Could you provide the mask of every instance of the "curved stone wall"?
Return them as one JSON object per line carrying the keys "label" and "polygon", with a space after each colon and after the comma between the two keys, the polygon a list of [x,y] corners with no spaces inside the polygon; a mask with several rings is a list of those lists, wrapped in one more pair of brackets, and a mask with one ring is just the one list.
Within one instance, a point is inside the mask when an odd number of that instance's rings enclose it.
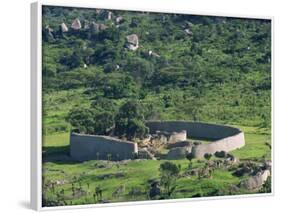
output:
{"label": "curved stone wall", "polygon": [[149,127],[151,133],[158,131],[180,132],[185,129],[188,137],[199,139],[205,139],[213,141],[207,144],[202,144],[192,147],[192,152],[196,158],[200,158],[204,157],[204,154],[207,153],[213,154],[217,151],[224,151],[228,152],[242,147],[245,145],[244,133],[240,129],[233,127],[222,125],[198,122],[178,121],[149,121],[145,124]]}
{"label": "curved stone wall", "polygon": [[137,144],[132,142],[121,140],[107,136],[94,135],[90,135],[75,133],[71,133],[70,138],[70,154],[73,159],[78,161],[93,160],[99,159],[100,160],[107,160],[110,153],[111,160],[118,160],[131,159],[134,153],[138,152]]}

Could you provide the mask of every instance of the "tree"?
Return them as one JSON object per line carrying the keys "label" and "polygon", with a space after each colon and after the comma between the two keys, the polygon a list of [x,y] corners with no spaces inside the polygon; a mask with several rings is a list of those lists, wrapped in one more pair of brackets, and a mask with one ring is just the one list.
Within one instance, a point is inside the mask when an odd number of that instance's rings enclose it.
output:
{"label": "tree", "polygon": [[212,154],[209,153],[206,153],[205,152],[204,157],[209,163],[210,158],[211,160]]}
{"label": "tree", "polygon": [[94,100],[92,101],[91,106],[93,108],[97,110],[97,111],[104,112],[102,111],[111,112],[109,113],[115,114],[116,108],[115,102],[112,99],[106,98],[99,96]]}
{"label": "tree", "polygon": [[190,99],[180,107],[186,114],[191,116],[193,121],[199,121],[200,115],[202,111],[202,107],[203,107],[205,103],[204,102],[200,97],[194,97]]}
{"label": "tree", "polygon": [[188,168],[191,169],[192,169],[192,159],[194,158],[194,154],[193,156],[192,152],[188,152],[190,153],[187,153],[186,157],[189,161],[189,165]]}
{"label": "tree", "polygon": [[180,172],[180,170],[178,166],[171,162],[167,161],[161,164],[160,165],[160,184],[164,187],[165,193],[169,198],[174,191],[176,187],[176,181]]}
{"label": "tree", "polygon": [[95,119],[94,128],[96,134],[105,135],[109,130],[113,128],[114,122],[114,117],[112,113],[104,111],[96,115],[94,119]]}
{"label": "tree", "polygon": [[152,63],[144,59],[137,57],[133,57],[135,58],[129,58],[127,63],[124,68],[127,72],[131,74],[135,80],[139,83],[144,83],[146,79],[147,80],[150,79],[153,74],[154,70],[154,67]]}
{"label": "tree", "polygon": [[148,132],[148,128],[145,125],[144,114],[144,110],[141,104],[136,100],[130,100],[125,103],[125,104],[121,106],[118,113],[116,117],[115,128],[115,134],[119,135],[120,136],[126,136],[129,138],[134,138],[136,137],[141,138],[145,136]]}
{"label": "tree", "polygon": [[77,128],[82,132],[89,134],[94,134],[95,122],[94,115],[94,111],[90,109],[84,108],[75,108],[71,110],[67,118],[67,119],[73,127]]}
{"label": "tree", "polygon": [[128,121],[127,132],[126,130],[127,136],[129,136],[131,138],[141,138],[149,133],[148,127],[146,127],[144,122],[142,121],[144,120],[132,119]]}
{"label": "tree", "polygon": [[60,63],[70,68],[71,69],[79,67],[83,64],[83,59],[82,54],[80,49],[76,48],[73,52],[68,51],[63,55],[62,55],[60,59]]}

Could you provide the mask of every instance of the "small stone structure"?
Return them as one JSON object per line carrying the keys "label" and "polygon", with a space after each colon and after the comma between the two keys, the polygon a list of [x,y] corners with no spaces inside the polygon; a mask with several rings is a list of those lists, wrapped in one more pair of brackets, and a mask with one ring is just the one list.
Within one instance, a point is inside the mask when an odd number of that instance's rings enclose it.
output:
{"label": "small stone structure", "polygon": [[206,144],[201,144],[193,146],[191,150],[195,158],[203,158],[205,153],[213,154],[218,151],[224,151],[228,152],[242,147],[245,145],[244,133],[240,129],[233,127],[222,125],[213,124],[197,122],[177,121],[149,121],[145,124],[150,130],[151,135],[155,132],[159,131],[180,132],[184,130],[188,132],[188,136],[192,138],[209,140],[213,142]]}
{"label": "small stone structure", "polygon": [[107,136],[94,135],[90,135],[77,133],[72,132],[70,136],[70,154],[73,159],[78,161],[95,160],[108,160],[110,157],[110,160],[117,160],[132,159],[133,155],[138,153],[138,147],[136,143],[128,141],[122,140]]}

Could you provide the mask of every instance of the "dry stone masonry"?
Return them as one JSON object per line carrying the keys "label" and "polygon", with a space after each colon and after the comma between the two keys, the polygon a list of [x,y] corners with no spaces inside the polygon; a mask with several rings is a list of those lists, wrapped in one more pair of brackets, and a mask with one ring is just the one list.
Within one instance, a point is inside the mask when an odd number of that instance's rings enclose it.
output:
{"label": "dry stone masonry", "polygon": [[212,142],[205,144],[199,144],[192,147],[191,151],[196,158],[203,158],[205,153],[213,154],[216,152],[223,151],[227,152],[243,147],[245,144],[244,133],[240,129],[233,127],[222,125],[213,124],[196,122],[178,121],[150,121],[146,123],[146,124],[150,130],[150,134],[159,131],[179,132],[186,131],[188,136],[192,138],[200,139],[204,139],[212,141]]}
{"label": "dry stone masonry", "polygon": [[[190,138],[207,139],[211,141],[210,143],[200,143],[193,145],[189,144],[185,146],[171,148],[167,156],[168,159],[179,159],[184,158],[186,154],[191,152],[195,158],[203,158],[206,153],[212,154],[223,151],[228,152],[243,147],[245,144],[244,134],[240,129],[233,127],[222,125],[196,122],[178,121],[150,121],[145,123],[150,130],[150,137],[146,143],[153,143],[157,148],[157,144],[167,144],[172,145],[181,142],[183,145],[186,144],[187,134]],[[105,159],[119,160],[130,159],[134,157],[134,155],[146,156],[150,159],[155,159],[147,149],[143,148],[139,150],[137,143],[118,139],[108,136],[90,135],[75,133],[71,133],[70,140],[70,153],[73,159],[80,161],[96,159]]]}
{"label": "dry stone masonry", "polygon": [[117,139],[112,137],[107,136],[91,135],[81,134],[72,132],[70,136],[70,154],[73,159],[79,161],[94,160],[92,159],[99,160],[118,160],[131,159],[138,151],[137,143]]}

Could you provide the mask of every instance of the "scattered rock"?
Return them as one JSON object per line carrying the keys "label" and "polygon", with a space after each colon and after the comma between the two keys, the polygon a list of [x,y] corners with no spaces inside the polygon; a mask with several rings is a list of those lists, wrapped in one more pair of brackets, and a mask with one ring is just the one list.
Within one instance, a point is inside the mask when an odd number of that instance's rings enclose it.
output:
{"label": "scattered rock", "polygon": [[53,34],[54,30],[50,27],[49,26],[48,24],[45,28],[45,32],[47,33],[47,37],[52,38],[50,39],[54,39],[54,35]]}
{"label": "scattered rock", "polygon": [[63,185],[67,183],[68,183],[68,181],[63,179],[64,180],[56,180],[54,183],[57,185]]}
{"label": "scattered rock", "polygon": [[60,28],[62,33],[65,33],[69,31],[69,30],[66,24],[65,23],[61,23]]}
{"label": "scattered rock", "polygon": [[122,16],[118,16],[118,18],[117,16],[115,20],[117,24],[122,24],[120,23],[124,22],[124,18]]}
{"label": "scattered rock", "polygon": [[74,30],[80,30],[82,27],[80,20],[77,18],[72,22],[71,28]]}
{"label": "scattered rock", "polygon": [[155,57],[159,58],[160,56],[160,55],[150,50],[148,53],[149,56]]}
{"label": "scattered rock", "polygon": [[258,174],[247,179],[242,181],[240,184],[240,186],[244,187],[249,190],[252,190],[260,188],[270,175],[270,171],[269,170],[265,170],[263,171],[258,173]]}
{"label": "scattered rock", "polygon": [[192,36],[193,34],[191,30],[190,29],[186,29],[184,30],[185,32],[188,36]]}
{"label": "scattered rock", "polygon": [[264,164],[264,168],[268,170],[270,170],[272,166],[272,162],[269,160],[267,161],[265,161]]}
{"label": "scattered rock", "polygon": [[136,34],[133,34],[126,36],[126,42],[127,42],[126,44],[127,48],[134,51],[138,49],[139,47],[139,39],[137,35]]}
{"label": "scattered rock", "polygon": [[96,14],[100,14],[102,11],[102,9],[96,9]]}
{"label": "scattered rock", "polygon": [[142,158],[147,159],[156,160],[156,159],[152,153],[146,148],[142,148],[144,149],[140,149],[138,152],[138,157],[142,159]]}
{"label": "scattered rock", "polygon": [[107,20],[111,20],[113,15],[114,14],[110,11],[106,10],[100,10],[98,14],[99,14],[102,19]]}

